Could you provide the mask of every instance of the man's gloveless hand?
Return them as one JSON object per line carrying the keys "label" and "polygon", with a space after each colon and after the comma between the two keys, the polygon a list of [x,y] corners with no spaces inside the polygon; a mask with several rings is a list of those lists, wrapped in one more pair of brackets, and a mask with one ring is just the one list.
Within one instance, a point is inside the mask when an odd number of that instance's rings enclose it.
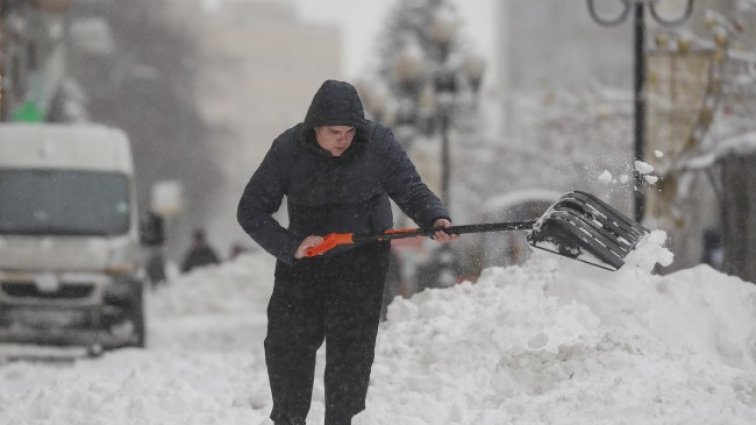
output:
{"label": "man's gloveless hand", "polygon": [[307,249],[313,247],[320,245],[325,240],[320,236],[310,235],[305,238],[300,244],[296,251],[295,256],[296,259],[300,259],[306,257]]}
{"label": "man's gloveless hand", "polygon": [[[442,230],[438,230],[434,233],[433,238],[440,243],[445,243],[450,241],[459,239],[459,235],[455,234],[449,234]],[[434,228],[447,228],[452,226],[451,222],[446,219],[442,218],[436,220],[433,225]]]}

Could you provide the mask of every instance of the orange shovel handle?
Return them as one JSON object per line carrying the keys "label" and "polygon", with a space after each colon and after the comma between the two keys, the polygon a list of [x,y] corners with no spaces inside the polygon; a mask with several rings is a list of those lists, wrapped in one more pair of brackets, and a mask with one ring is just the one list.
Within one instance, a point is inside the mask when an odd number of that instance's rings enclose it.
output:
{"label": "orange shovel handle", "polygon": [[306,257],[312,257],[320,255],[340,245],[348,245],[353,243],[353,233],[331,233],[324,236],[323,242],[316,246],[308,248],[306,252]]}

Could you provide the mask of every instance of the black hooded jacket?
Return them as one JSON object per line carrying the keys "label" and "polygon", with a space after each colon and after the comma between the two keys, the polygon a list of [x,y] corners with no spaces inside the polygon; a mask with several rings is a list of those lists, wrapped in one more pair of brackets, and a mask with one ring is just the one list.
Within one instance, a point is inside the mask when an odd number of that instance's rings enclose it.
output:
{"label": "black hooded jacket", "polygon": [[[349,83],[327,80],[315,95],[304,122],[287,130],[275,139],[270,149],[246,186],[238,207],[237,218],[243,229],[261,246],[280,260],[291,264],[298,246],[306,236],[333,233],[380,233],[390,228],[393,223],[389,197],[420,226],[431,226],[437,218],[448,218],[448,214],[441,202],[421,180],[413,165],[389,129],[377,123],[365,120],[362,105],[356,90]],[[347,125],[357,129],[352,145],[342,156],[334,157],[319,146],[315,138],[314,127],[324,125]],[[288,199],[289,228],[283,228],[272,216],[279,208],[284,196]]]}

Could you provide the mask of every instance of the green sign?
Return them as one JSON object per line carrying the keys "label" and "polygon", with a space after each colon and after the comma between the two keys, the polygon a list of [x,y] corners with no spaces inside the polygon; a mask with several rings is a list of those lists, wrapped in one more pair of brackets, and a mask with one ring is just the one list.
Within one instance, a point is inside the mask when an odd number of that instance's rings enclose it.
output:
{"label": "green sign", "polygon": [[35,103],[31,101],[27,101],[14,111],[12,119],[17,122],[43,122],[45,119],[45,115],[43,111],[40,111]]}

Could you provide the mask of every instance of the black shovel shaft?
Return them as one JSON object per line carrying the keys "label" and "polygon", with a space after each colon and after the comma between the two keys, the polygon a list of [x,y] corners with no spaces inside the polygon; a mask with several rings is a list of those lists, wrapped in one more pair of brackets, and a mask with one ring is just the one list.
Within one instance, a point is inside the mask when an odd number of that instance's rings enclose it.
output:
{"label": "black shovel shaft", "polygon": [[490,223],[451,226],[444,228],[433,228],[425,227],[421,228],[390,230],[381,234],[353,234],[353,242],[383,241],[387,240],[409,238],[423,236],[433,236],[439,229],[449,234],[457,234],[478,233],[500,231],[504,231],[527,230],[532,229],[537,220],[528,220],[530,221]]}
{"label": "black shovel shaft", "polygon": [[328,251],[338,246],[344,245],[348,245],[360,242],[373,242],[424,236],[431,236],[439,230],[442,230],[449,234],[476,233],[498,231],[508,231],[532,229],[537,220],[531,220],[529,221],[475,224],[469,225],[452,226],[443,228],[414,228],[390,230],[380,234],[331,233],[323,237],[323,242],[316,246],[308,248],[306,252],[306,257],[311,257],[323,254]]}
{"label": "black shovel shaft", "polygon": [[527,236],[528,245],[609,270],[618,270],[624,263],[627,256],[649,231],[640,224],[625,216],[609,205],[589,193],[580,191],[573,191],[565,194],[554,204],[547,209],[539,219],[526,221],[476,224],[445,227],[427,228],[392,229],[380,234],[332,233],[324,236],[321,244],[307,248],[306,256],[310,257],[320,255],[338,246],[353,244],[359,242],[370,242],[426,236],[431,237],[437,232],[441,230],[451,235],[500,231],[530,230]]}

